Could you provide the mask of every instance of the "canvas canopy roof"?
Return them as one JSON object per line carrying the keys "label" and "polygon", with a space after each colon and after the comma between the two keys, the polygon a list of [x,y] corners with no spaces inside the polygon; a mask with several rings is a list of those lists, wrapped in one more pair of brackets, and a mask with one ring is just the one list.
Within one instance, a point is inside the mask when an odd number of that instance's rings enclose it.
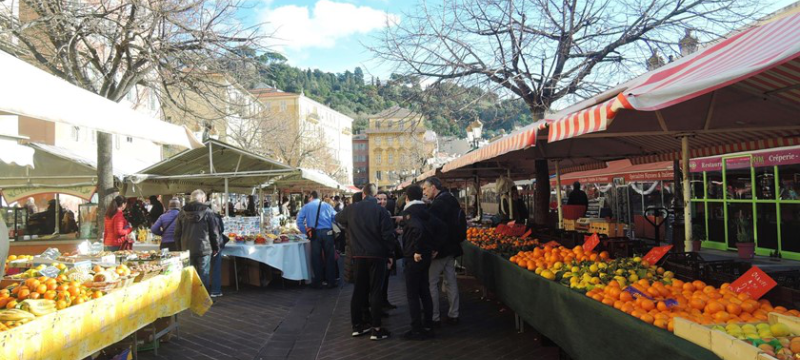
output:
{"label": "canvas canopy roof", "polygon": [[273,187],[279,190],[293,192],[318,190],[331,191],[350,191],[329,176],[319,171],[312,169],[301,168],[295,172],[279,176],[272,179],[264,184],[265,188]]}
{"label": "canvas canopy roof", "polygon": [[[634,165],[628,160],[616,160],[608,163],[606,168],[595,170],[574,172],[561,175],[561,179],[562,185],[570,185],[576,181],[583,183],[610,183],[616,178],[623,178],[626,182],[637,181],[645,181],[670,180],[674,179],[674,173],[673,162],[669,161],[643,164]],[[550,182],[554,185],[556,181],[553,177]]]}
{"label": "canvas canopy roof", "polygon": [[122,104],[116,103],[86,90],[82,89],[43,71],[7,53],[0,51],[0,74],[3,79],[3,86],[0,86],[0,113],[13,114],[37,119],[93,129],[103,132],[149,140],[161,144],[177,145],[187,148],[193,148],[202,146],[186,128],[149,117]]}
{"label": "canvas canopy roof", "polygon": [[127,177],[124,193],[129,196],[144,196],[175,193],[188,193],[198,188],[208,192],[225,192],[225,179],[227,179],[229,192],[250,193],[253,188],[278,176],[295,174],[299,171],[284,164],[216,140],[205,141],[204,147],[187,150]]}

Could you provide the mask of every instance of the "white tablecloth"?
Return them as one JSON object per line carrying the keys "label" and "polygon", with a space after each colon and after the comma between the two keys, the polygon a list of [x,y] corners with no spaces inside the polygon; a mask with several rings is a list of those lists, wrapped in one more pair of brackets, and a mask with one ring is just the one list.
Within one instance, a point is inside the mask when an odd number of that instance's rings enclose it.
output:
{"label": "white tablecloth", "polygon": [[302,280],[309,281],[311,272],[309,268],[308,258],[310,253],[310,243],[307,239],[301,241],[267,245],[247,245],[243,243],[229,242],[221,253],[226,256],[233,256],[246,258],[266,264],[274,268],[281,270],[284,278],[297,281]]}

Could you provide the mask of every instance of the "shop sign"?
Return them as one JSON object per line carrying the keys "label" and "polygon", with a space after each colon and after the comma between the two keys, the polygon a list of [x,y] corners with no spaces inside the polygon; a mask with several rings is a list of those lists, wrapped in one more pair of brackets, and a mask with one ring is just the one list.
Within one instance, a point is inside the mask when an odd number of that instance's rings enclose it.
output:
{"label": "shop sign", "polygon": [[674,173],[670,171],[654,171],[650,172],[645,172],[639,173],[625,174],[625,181],[647,181],[662,180],[666,179],[669,180],[674,177]]}
{"label": "shop sign", "polygon": [[599,236],[595,232],[594,234],[585,236],[585,240],[583,246],[584,252],[589,252],[593,250],[600,242]]}
{"label": "shop sign", "polygon": [[89,201],[97,188],[94,186],[74,186],[72,187],[25,187],[7,188],[2,190],[2,194],[6,202],[12,203],[31,196],[49,193],[58,193],[72,195]]}
{"label": "shop sign", "polygon": [[[759,152],[752,153],[752,166],[756,167],[779,166],[783,165],[800,164],[800,148],[792,148],[780,150]],[[716,171],[722,171],[722,164],[723,156],[709,158],[695,159],[690,160],[690,172]],[[746,156],[730,158],[726,159],[726,168],[731,169],[738,169],[750,167],[750,155]]]}
{"label": "shop sign", "polygon": [[747,293],[751,299],[757,300],[778,284],[757,266],[752,266],[751,269],[746,272],[729,286],[731,290],[737,293]]}
{"label": "shop sign", "polygon": [[654,265],[665,255],[672,249],[673,245],[666,245],[668,246],[653,247],[643,258],[643,260],[647,261],[648,264]]}

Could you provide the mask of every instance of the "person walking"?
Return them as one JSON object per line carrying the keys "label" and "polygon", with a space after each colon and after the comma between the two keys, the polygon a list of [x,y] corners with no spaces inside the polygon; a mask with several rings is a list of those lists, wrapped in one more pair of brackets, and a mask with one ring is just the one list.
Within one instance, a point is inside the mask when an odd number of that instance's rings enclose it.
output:
{"label": "person walking", "polygon": [[[345,227],[350,237],[351,247],[348,251],[355,261],[355,284],[351,300],[351,322],[353,329],[351,336],[355,337],[370,333],[370,340],[380,340],[387,339],[391,333],[381,325],[382,288],[386,273],[393,263],[394,237],[394,225],[387,211],[378,204],[375,198],[377,191],[375,184],[368,184],[362,190],[363,200],[347,207],[336,215],[336,221]],[[369,292],[368,301],[371,315],[370,324],[364,324],[363,311],[366,307],[365,300]]]}
{"label": "person walking", "polygon": [[320,200],[318,193],[316,191],[312,191],[309,197],[309,201],[303,206],[298,214],[296,223],[298,228],[302,233],[306,233],[311,244],[311,259],[313,272],[312,285],[313,288],[322,288],[323,274],[329,288],[336,288],[338,285],[336,281],[336,264],[334,250],[334,236],[332,228],[334,217],[336,213],[331,205],[325,202]]}
{"label": "person walking", "polygon": [[218,241],[218,231],[216,216],[206,203],[206,193],[198,189],[191,193],[190,202],[184,206],[183,211],[179,214],[174,232],[174,237],[179,243],[179,249],[190,252],[190,265],[194,266],[208,292],[210,292],[210,264],[212,255],[216,255],[220,249]]}
{"label": "person walking", "polygon": [[[382,290],[382,308],[387,311],[390,310],[397,309],[397,306],[391,303],[388,298],[388,291],[390,276],[396,270],[396,262],[394,262],[388,272],[386,272],[385,279]],[[380,192],[376,195],[376,199],[379,205],[386,210],[390,217],[394,216],[387,206],[389,199],[387,192]],[[402,257],[402,252],[395,236],[395,256],[394,260],[397,260]]]}
{"label": "person walking", "polygon": [[110,251],[115,251],[119,250],[128,243],[126,236],[133,231],[129,223],[125,218],[123,212],[126,207],[126,199],[118,195],[112,199],[108,205],[104,220],[104,240],[105,250]]}
{"label": "person walking", "polygon": [[414,340],[422,340],[433,336],[432,324],[433,306],[429,284],[429,272],[434,244],[434,232],[438,229],[444,229],[445,225],[436,218],[430,215],[426,205],[422,200],[423,194],[422,188],[418,185],[412,185],[406,188],[407,203],[401,213],[403,225],[403,251],[406,292],[411,320],[411,329],[403,335],[405,339]]}
{"label": "person walking", "polygon": [[573,191],[569,194],[568,198],[567,205],[577,205],[588,206],[588,198],[586,193],[582,189],[581,191],[581,186],[580,182],[576,181],[573,184]]}
{"label": "person walking", "polygon": [[447,231],[446,240],[434,249],[434,254],[429,271],[430,290],[433,303],[433,326],[441,326],[441,320],[439,310],[439,290],[440,276],[444,273],[444,283],[449,305],[448,314],[445,318],[445,322],[454,325],[459,323],[459,293],[455,270],[455,258],[463,254],[460,244],[465,238],[466,220],[457,199],[448,191],[442,187],[441,181],[434,176],[425,180],[423,184],[423,190],[425,197],[431,201],[429,209],[431,215],[445,223]]}
{"label": "person walking", "polygon": [[161,243],[160,248],[162,249],[166,248],[170,251],[178,251],[178,246],[174,236],[176,221],[180,211],[180,199],[174,198],[170,200],[168,207],[168,211],[159,217],[157,219],[151,228],[151,232],[155,235],[161,236]]}

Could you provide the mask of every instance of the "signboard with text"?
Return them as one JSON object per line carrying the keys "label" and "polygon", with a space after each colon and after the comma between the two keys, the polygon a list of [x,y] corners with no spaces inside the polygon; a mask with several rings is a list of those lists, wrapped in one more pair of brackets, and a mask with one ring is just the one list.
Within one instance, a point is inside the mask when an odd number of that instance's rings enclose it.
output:
{"label": "signboard with text", "polygon": [[[758,167],[778,166],[783,165],[800,164],[800,147],[767,151],[758,151],[752,153],[752,167]],[[717,171],[722,171],[722,162],[723,156],[695,159],[690,159],[690,172]],[[750,166],[750,155],[745,156],[730,158],[726,160],[726,167],[730,169],[745,168]]]}
{"label": "signboard with text", "polygon": [[672,249],[673,245],[666,245],[668,246],[655,247],[648,252],[642,259],[652,265],[655,264],[662,258]]}
{"label": "signboard with text", "polygon": [[756,266],[752,267],[728,287],[733,291],[739,293],[747,293],[751,298],[757,300],[778,284],[762,270]]}
{"label": "signboard with text", "polygon": [[585,236],[585,240],[583,246],[583,248],[585,252],[589,252],[593,250],[600,242],[599,236],[595,233],[594,234]]}

